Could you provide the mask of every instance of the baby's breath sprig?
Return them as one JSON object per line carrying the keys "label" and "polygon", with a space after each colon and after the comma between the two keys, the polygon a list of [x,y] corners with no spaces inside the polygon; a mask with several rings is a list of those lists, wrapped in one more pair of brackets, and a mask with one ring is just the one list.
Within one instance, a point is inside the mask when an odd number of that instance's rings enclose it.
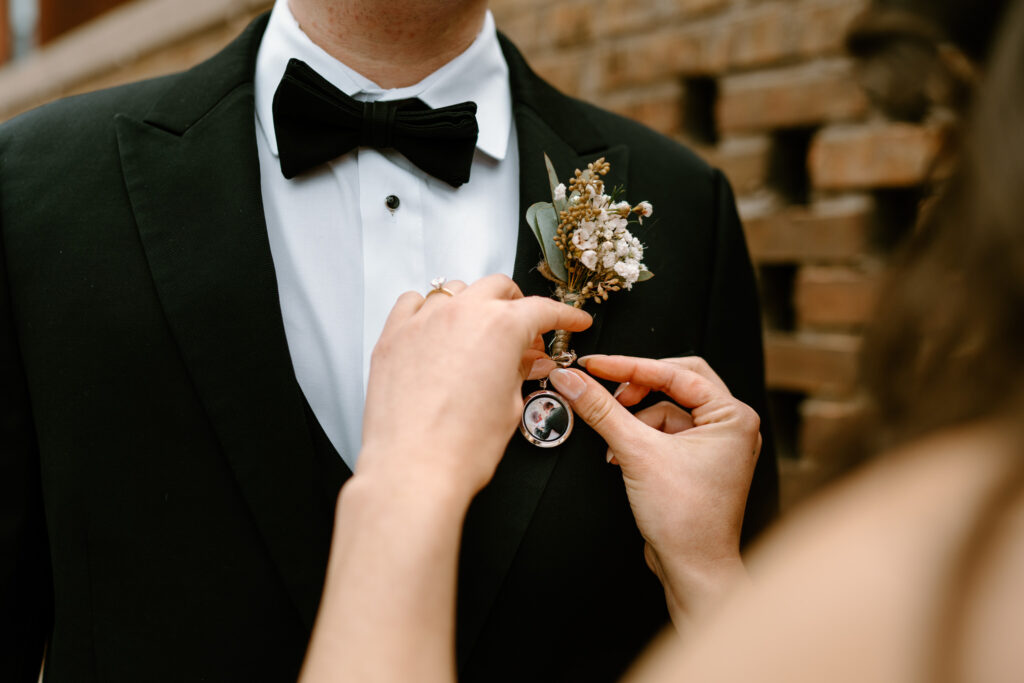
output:
{"label": "baby's breath sprig", "polygon": [[[559,183],[550,159],[545,155],[553,201],[536,203],[527,210],[527,219],[537,236],[544,257],[538,267],[539,271],[556,285],[555,296],[564,303],[580,308],[589,300],[606,301],[610,293],[632,288],[633,284],[650,279],[653,275],[643,263],[643,246],[626,227],[632,222],[642,223],[643,219],[652,216],[652,205],[647,201],[634,205],[618,199],[623,193],[622,188],[615,188],[610,195],[605,193],[603,177],[610,171],[610,165],[603,157],[590,163],[584,171],[577,169],[567,185]],[[559,330],[550,350],[553,358],[567,352],[570,332]]]}

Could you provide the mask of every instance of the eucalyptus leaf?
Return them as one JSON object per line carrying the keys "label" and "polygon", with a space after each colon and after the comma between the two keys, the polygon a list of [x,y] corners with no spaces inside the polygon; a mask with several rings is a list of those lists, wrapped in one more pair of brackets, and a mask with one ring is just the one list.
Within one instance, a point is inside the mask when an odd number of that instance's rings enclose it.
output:
{"label": "eucalyptus leaf", "polygon": [[553,275],[564,282],[569,278],[564,261],[564,256],[554,241],[559,221],[558,216],[553,205],[547,202],[539,202],[530,206],[526,214],[526,219],[538,240],[544,259]]}
{"label": "eucalyptus leaf", "polygon": [[553,204],[556,212],[556,216],[566,209],[568,204],[567,199],[555,199],[555,192],[556,188],[560,183],[557,173],[550,159],[545,152],[544,158],[548,176],[552,197]]}
{"label": "eucalyptus leaf", "polygon": [[[537,202],[529,207],[525,216],[528,224],[532,230],[543,252],[544,248],[544,244],[543,235],[540,229],[537,217],[537,213],[542,210],[547,206],[551,206],[546,202]],[[546,261],[546,253],[545,258]]]}
{"label": "eucalyptus leaf", "polygon": [[650,271],[645,269],[640,271],[639,276],[637,282],[643,282],[652,279],[655,275]]}

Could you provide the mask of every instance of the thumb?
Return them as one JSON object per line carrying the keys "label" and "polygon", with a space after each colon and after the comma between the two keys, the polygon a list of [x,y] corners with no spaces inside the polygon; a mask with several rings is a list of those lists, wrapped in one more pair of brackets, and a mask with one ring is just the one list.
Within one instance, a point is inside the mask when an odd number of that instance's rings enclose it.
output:
{"label": "thumb", "polygon": [[601,435],[620,461],[629,460],[633,453],[637,452],[636,441],[650,428],[638,420],[606,390],[592,378],[576,370],[556,369],[551,372],[549,379],[556,389],[568,399],[576,414]]}

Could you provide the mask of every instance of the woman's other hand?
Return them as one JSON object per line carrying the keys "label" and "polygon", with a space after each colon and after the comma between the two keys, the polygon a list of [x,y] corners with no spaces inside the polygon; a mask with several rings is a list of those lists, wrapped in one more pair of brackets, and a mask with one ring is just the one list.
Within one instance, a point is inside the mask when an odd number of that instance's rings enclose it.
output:
{"label": "woman's other hand", "polygon": [[363,448],[357,465],[357,476],[385,475],[418,487],[433,483],[467,501],[489,481],[522,413],[521,382],[543,376],[555,366],[544,353],[540,335],[556,328],[580,332],[591,325],[591,315],[549,299],[524,296],[512,280],[502,275],[492,275],[469,286],[457,281],[445,285],[455,296],[409,292],[400,297],[390,315],[372,357],[364,424]]}
{"label": "woman's other hand", "polygon": [[[658,360],[616,356],[592,356],[584,359],[587,371],[598,377],[622,383],[614,396],[586,374],[571,370],[555,370],[549,378],[558,390],[569,398],[576,413],[599,433],[609,445],[607,459],[620,465],[634,516],[646,542],[645,555],[649,565],[662,582],[676,628],[681,628],[713,607],[736,582],[746,578],[738,548],[745,504],[761,443],[758,414],[731,395],[725,384],[700,357]],[[634,415],[625,409],[639,402],[651,391],[662,392],[676,402],[663,401]]]}

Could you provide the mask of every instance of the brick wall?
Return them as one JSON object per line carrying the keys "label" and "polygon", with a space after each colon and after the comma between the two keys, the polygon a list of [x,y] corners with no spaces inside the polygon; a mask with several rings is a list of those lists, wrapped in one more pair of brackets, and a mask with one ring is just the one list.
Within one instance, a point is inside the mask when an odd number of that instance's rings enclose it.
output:
{"label": "brick wall", "polygon": [[70,30],[130,0],[75,0],[71,2],[64,0],[37,0],[38,18],[36,33],[39,43],[44,45]]}
{"label": "brick wall", "polygon": [[[868,0],[491,0],[498,24],[521,48],[537,71],[563,90],[636,119],[691,146],[726,173],[734,185],[762,288],[767,336],[767,376],[782,455],[784,500],[833,453],[829,433],[849,421],[857,409],[856,370],[861,333],[870,315],[887,252],[912,221],[927,166],[936,146],[936,133],[929,128],[889,122],[872,109],[853,78],[853,66],[842,50],[844,31]],[[0,68],[0,120],[53,97],[185,68],[213,53],[270,3],[266,0],[136,0],[61,39],[17,67]]]}
{"label": "brick wall", "polygon": [[7,0],[0,0],[0,65],[3,65],[9,58],[12,47],[12,34],[9,19],[9,12],[7,4]]}
{"label": "brick wall", "polygon": [[752,255],[759,273],[765,312],[767,376],[782,455],[783,497],[786,502],[835,452],[833,433],[848,423],[857,413],[857,363],[862,331],[869,320],[887,252],[912,223],[924,178],[938,141],[934,129],[889,122],[871,107],[854,76],[854,66],[843,50],[843,37],[851,21],[869,4],[863,0],[491,0],[498,24],[523,50],[537,71],[561,89],[636,119],[691,146],[727,174],[735,188]]}

